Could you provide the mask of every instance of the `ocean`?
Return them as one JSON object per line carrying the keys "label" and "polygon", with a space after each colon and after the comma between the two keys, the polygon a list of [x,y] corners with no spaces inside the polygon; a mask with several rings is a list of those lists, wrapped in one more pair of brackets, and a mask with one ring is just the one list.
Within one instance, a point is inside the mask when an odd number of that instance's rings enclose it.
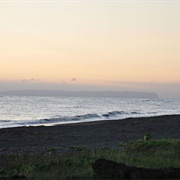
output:
{"label": "ocean", "polygon": [[60,124],[95,121],[123,119],[131,117],[135,118],[138,117],[146,117],[163,115],[167,115],[180,114],[180,99],[137,99],[116,98],[112,98],[74,97],[53,97],[21,96],[0,96],[0,128],[14,127],[27,126],[36,126],[41,125],[50,126]]}

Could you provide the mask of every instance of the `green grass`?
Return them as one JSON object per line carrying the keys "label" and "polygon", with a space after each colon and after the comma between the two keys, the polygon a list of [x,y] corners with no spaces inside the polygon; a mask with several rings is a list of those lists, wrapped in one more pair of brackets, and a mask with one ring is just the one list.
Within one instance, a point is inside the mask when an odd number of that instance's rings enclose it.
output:
{"label": "green grass", "polygon": [[130,142],[126,147],[124,150],[124,153],[134,158],[134,162],[131,162],[131,165],[135,166],[151,168],[161,168],[176,167],[180,167],[180,140],[176,139],[156,139],[158,140],[142,141],[138,141]]}
{"label": "green grass", "polygon": [[65,155],[54,153],[53,152],[55,148],[51,148],[46,154],[32,155],[0,155],[0,176],[10,176],[16,174],[21,174],[25,175],[29,179],[64,179],[71,178],[75,177],[79,179],[93,179],[93,171],[91,167],[92,163],[97,159],[102,158],[119,162],[132,166],[152,168],[159,168],[180,167],[180,140],[176,139],[159,139],[161,140],[137,141],[133,141],[126,144],[124,142],[123,145],[124,149],[120,151],[116,150],[108,149],[102,149],[94,151],[87,150],[84,146],[77,146],[71,147],[76,153]]}
{"label": "green grass", "polygon": [[73,150],[80,151],[84,151],[89,150],[85,147],[87,146],[71,146],[70,148]]}

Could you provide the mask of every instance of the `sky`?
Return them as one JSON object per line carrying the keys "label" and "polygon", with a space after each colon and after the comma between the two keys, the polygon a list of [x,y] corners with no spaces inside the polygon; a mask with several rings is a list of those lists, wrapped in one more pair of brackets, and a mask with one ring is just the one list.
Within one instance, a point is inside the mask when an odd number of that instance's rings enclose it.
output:
{"label": "sky", "polygon": [[0,91],[8,90],[27,89],[92,90],[146,91],[158,93],[159,97],[176,98],[180,98],[180,1],[150,1],[146,0],[142,1],[114,1],[90,0],[42,1],[25,0],[19,1],[12,0],[0,1]]}

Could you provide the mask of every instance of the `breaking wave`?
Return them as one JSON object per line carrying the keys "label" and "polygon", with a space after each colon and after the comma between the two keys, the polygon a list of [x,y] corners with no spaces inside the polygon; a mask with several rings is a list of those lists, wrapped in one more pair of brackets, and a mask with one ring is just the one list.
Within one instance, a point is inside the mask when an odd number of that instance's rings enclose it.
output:
{"label": "breaking wave", "polygon": [[111,111],[111,112],[99,114],[88,114],[72,116],[67,116],[56,118],[52,118],[36,120],[28,121],[19,121],[14,124],[14,126],[27,126],[44,125],[52,125],[63,124],[72,123],[81,122],[96,121],[100,120],[119,119],[123,119],[128,117],[132,117],[132,115],[137,115],[141,113],[135,111],[128,113],[129,112],[119,111]]}
{"label": "breaking wave", "polygon": [[[128,118],[145,117],[165,115],[179,114],[180,110],[180,100],[166,99],[132,99],[110,98],[64,98],[60,97],[56,98],[52,97],[11,97],[7,96],[5,97],[1,97],[0,108],[0,128],[14,127],[27,126],[37,126],[41,125],[46,126],[50,126],[60,124],[64,124],[81,122],[85,122],[107,120],[125,119]],[[18,104],[15,107],[14,104]]]}
{"label": "breaking wave", "polygon": [[106,113],[101,116],[105,117],[109,117],[107,118],[111,117],[118,116],[118,115],[129,114],[123,111],[112,111],[107,113]]}

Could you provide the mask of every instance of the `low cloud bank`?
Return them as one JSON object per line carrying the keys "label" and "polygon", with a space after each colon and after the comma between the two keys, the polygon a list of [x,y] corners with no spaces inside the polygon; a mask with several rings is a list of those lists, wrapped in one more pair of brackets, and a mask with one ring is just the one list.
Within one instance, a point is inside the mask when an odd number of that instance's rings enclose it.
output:
{"label": "low cloud bank", "polygon": [[[180,83],[155,83],[135,82],[106,82],[102,85],[84,84],[77,83],[64,81],[57,83],[48,83],[37,81],[34,79],[29,79],[31,80],[17,81],[0,81],[0,91],[21,90],[51,90],[78,91],[111,91],[109,90],[116,91],[125,91],[146,92],[153,92],[157,93],[160,98],[180,98]],[[75,79],[72,80],[75,81]]]}

